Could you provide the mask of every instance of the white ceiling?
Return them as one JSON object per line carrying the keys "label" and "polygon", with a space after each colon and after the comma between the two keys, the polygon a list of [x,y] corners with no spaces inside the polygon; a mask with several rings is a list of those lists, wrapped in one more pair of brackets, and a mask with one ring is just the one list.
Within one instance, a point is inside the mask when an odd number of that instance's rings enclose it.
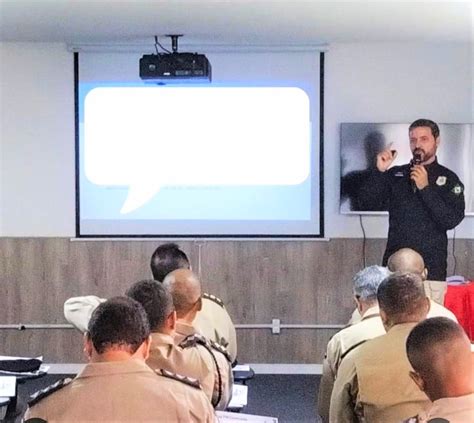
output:
{"label": "white ceiling", "polygon": [[185,40],[195,43],[244,45],[306,45],[339,42],[385,42],[390,41],[471,42],[473,27],[473,2],[437,1],[312,1],[228,0],[224,1],[176,0],[0,0],[0,41],[24,41],[65,42],[70,44],[91,43],[119,43],[152,40],[152,36],[173,33],[185,34]]}

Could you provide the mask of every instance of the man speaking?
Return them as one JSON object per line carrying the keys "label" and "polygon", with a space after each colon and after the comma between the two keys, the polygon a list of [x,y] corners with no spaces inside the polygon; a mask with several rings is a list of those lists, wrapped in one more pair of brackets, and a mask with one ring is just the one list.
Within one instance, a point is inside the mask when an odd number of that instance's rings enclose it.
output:
{"label": "man speaking", "polygon": [[458,225],[464,217],[464,187],[455,173],[438,163],[436,156],[436,152],[440,142],[440,132],[437,123],[427,119],[418,119],[409,126],[409,139],[413,160],[407,165],[390,167],[397,155],[396,150],[386,149],[377,155],[377,167],[360,189],[359,202],[361,210],[379,210],[386,205],[389,212],[389,230],[387,244],[382,265],[386,265],[389,256],[401,248],[412,248],[422,255],[428,270],[428,278],[432,280],[445,280],[447,264],[447,231]]}

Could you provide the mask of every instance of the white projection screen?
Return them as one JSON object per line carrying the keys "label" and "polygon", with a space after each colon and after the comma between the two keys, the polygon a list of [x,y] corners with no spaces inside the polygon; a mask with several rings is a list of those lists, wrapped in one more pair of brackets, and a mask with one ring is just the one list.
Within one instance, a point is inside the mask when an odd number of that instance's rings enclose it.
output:
{"label": "white projection screen", "polygon": [[206,54],[212,65],[212,84],[152,84],[141,81],[138,74],[140,53],[105,52],[75,52],[76,90],[76,236],[81,237],[267,237],[301,238],[323,237],[322,118],[323,70],[324,54],[316,51],[275,53],[222,53]]}

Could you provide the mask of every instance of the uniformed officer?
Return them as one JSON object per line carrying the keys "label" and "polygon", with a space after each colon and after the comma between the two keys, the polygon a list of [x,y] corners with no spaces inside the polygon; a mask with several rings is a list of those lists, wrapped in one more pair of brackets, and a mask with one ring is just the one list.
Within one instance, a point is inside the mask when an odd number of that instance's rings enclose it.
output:
{"label": "uniformed officer", "polygon": [[337,373],[340,363],[347,354],[366,340],[385,334],[385,329],[380,318],[379,309],[377,299],[377,290],[380,283],[391,274],[387,268],[379,266],[370,266],[358,272],[352,280],[354,299],[357,305],[357,309],[362,317],[358,323],[349,326],[335,334],[328,343],[326,356],[323,362],[323,371],[319,386],[318,395],[318,408],[319,414],[325,423],[329,421],[330,399]]}
{"label": "uniformed officer", "polygon": [[83,421],[94,422],[115,421],[142,422],[146,421],[169,422],[215,422],[215,417],[213,408],[196,381],[164,371],[153,371],[144,363],[150,348],[150,331],[147,316],[142,306],[133,299],[125,297],[115,297],[99,305],[92,315],[85,341],[85,351],[89,358],[89,363],[74,380],[63,380],[48,388],[33,395],[24,419],[40,418],[53,422],[76,422]]}
{"label": "uniformed officer", "polygon": [[383,265],[387,264],[388,257],[402,247],[412,248],[422,255],[428,269],[428,278],[432,280],[445,280],[447,263],[447,230],[454,228],[463,220],[465,206],[463,185],[455,173],[438,163],[436,156],[436,152],[440,142],[439,126],[433,121],[426,119],[420,119],[413,122],[409,128],[410,148],[414,158],[410,164],[389,168],[397,156],[397,152],[389,147],[377,156],[377,169],[373,170],[359,191],[359,205],[361,210],[379,210],[388,208],[389,216],[389,230],[387,244],[383,260]]}
{"label": "uniformed officer", "polygon": [[443,317],[426,320],[418,324],[411,332],[406,341],[407,356],[414,370],[409,373],[412,378],[421,391],[425,392],[433,403],[428,411],[408,420],[414,422],[439,422],[466,423],[474,421],[474,368],[470,342],[461,326]]}
{"label": "uniformed officer", "polygon": [[[430,300],[430,307],[427,318],[443,316],[457,322],[457,318],[450,310],[443,306],[444,295],[447,287],[447,283],[442,281],[430,281],[426,280],[427,273],[422,256],[414,250],[407,248],[402,248],[391,255],[388,260],[387,267],[392,272],[406,272],[416,274],[422,278],[424,287],[425,293]],[[356,308],[352,316],[350,323],[357,323],[361,318],[360,314]]]}
{"label": "uniformed officer", "polygon": [[[202,298],[202,306],[194,321],[194,325],[202,335],[209,339],[214,341],[226,348],[233,362],[237,359],[237,347],[236,330],[222,300],[211,294],[203,293]],[[175,243],[168,243],[160,246],[155,250],[151,258],[150,266],[154,279],[161,282],[167,274],[177,269],[192,269],[189,260],[185,253]]]}
{"label": "uniformed officer", "polygon": [[[202,306],[195,319],[194,325],[199,332],[207,338],[225,347],[231,358],[232,362],[235,362],[237,354],[237,344],[235,327],[222,300],[211,294],[203,293],[202,298]],[[167,274],[177,269],[190,269],[190,263],[185,253],[175,244],[171,243],[161,245],[156,249],[151,258],[151,269],[154,279],[161,282]],[[64,305],[64,315],[67,321],[73,325],[82,332],[85,332],[91,315],[95,308],[106,299],[91,295],[68,298]]]}
{"label": "uniformed officer", "polygon": [[172,297],[177,316],[175,341],[184,348],[195,347],[206,350],[211,357],[215,364],[218,398],[213,398],[213,403],[217,402],[221,405],[218,409],[223,409],[227,405],[231,398],[233,377],[232,378],[231,359],[225,349],[212,341],[208,342],[206,338],[200,334],[198,329],[194,325],[195,318],[202,306],[201,284],[197,276],[190,269],[177,269],[166,276],[163,282],[164,286],[168,289]]}
{"label": "uniformed officer", "polygon": [[413,274],[394,273],[383,281],[379,286],[377,294],[381,318],[387,333],[381,336],[367,341],[349,353],[340,364],[331,397],[330,414],[330,421],[336,423],[360,421],[373,422],[398,422],[425,410],[429,405],[429,400],[425,394],[418,390],[409,376],[411,369],[405,350],[405,342],[412,328],[428,314],[429,302],[425,295],[421,278]]}
{"label": "uniformed officer", "polygon": [[197,335],[188,339],[183,344],[183,336],[176,334],[176,313],[171,294],[162,283],[150,280],[145,280],[136,283],[125,293],[142,304],[148,316],[152,332],[152,343],[147,363],[152,369],[160,368],[195,378],[201,383],[202,388],[216,409],[225,409],[231,397],[232,379],[230,360],[227,353],[223,347],[214,344],[202,336]]}

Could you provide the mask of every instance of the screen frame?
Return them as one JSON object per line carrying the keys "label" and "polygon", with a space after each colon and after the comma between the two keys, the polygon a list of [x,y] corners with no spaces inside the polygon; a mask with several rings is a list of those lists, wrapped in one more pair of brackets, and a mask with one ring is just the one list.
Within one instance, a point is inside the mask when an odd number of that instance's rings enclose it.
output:
{"label": "screen frame", "polygon": [[220,240],[227,239],[232,240],[237,239],[280,240],[325,239],[324,216],[324,86],[325,52],[319,52],[320,57],[319,64],[319,176],[319,234],[191,234],[91,234],[82,234],[80,228],[80,174],[79,117],[79,52],[74,52],[74,111],[75,133],[75,238],[106,238],[113,239],[117,238],[142,239],[152,238],[175,239],[213,239]]}

